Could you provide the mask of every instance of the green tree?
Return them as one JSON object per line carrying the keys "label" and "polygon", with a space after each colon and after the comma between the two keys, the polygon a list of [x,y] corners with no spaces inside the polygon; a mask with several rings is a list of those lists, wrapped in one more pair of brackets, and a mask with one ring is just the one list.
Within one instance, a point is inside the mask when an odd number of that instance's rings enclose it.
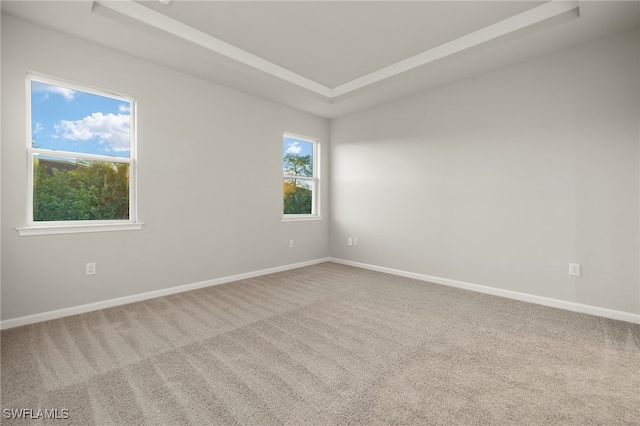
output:
{"label": "green tree", "polygon": [[303,156],[295,154],[289,153],[284,156],[284,170],[285,174],[289,175],[302,176],[313,176],[313,172],[312,159],[311,155],[305,155]]}
{"label": "green tree", "polygon": [[284,203],[284,214],[312,214],[312,203],[313,193],[308,181],[301,179],[295,179],[295,176],[313,176],[313,167],[311,154],[303,156],[289,153],[284,156],[284,174],[292,177],[290,178],[285,178],[283,187]]}
{"label": "green tree", "polygon": [[129,218],[129,166],[125,163],[110,163],[98,161],[87,161],[73,162],[55,159],[34,159],[34,201],[33,205],[35,221],[99,220],[124,219]]}

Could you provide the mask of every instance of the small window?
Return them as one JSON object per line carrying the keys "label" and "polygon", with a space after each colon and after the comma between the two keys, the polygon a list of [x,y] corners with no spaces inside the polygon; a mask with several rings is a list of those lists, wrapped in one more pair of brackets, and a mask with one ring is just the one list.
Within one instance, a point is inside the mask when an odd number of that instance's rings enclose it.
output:
{"label": "small window", "polygon": [[318,155],[319,147],[317,141],[309,138],[285,134],[283,141],[283,211],[285,219],[296,219],[319,218],[319,190]]}
{"label": "small window", "polygon": [[134,180],[135,173],[134,102],[132,98],[29,74],[27,78],[27,89],[29,129],[28,151],[28,213],[27,228],[32,227],[124,224],[135,223]]}

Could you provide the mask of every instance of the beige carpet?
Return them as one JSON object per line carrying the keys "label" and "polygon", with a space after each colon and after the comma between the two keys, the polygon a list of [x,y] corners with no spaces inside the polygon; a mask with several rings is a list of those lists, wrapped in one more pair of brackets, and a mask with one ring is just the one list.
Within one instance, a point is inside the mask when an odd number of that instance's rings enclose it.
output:
{"label": "beige carpet", "polygon": [[67,409],[69,420],[30,421],[2,419],[3,424],[150,424],[290,425],[379,424],[588,425],[640,424],[640,326],[441,286],[329,263],[3,331],[1,335],[2,409]]}

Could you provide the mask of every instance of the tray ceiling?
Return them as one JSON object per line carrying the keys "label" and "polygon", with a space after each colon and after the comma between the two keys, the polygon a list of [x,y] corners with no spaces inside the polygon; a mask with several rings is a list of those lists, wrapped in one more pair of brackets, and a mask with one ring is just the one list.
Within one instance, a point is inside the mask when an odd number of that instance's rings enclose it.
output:
{"label": "tray ceiling", "polygon": [[41,25],[220,84],[329,118],[335,117],[425,90],[612,34],[638,27],[640,10],[638,2],[518,1],[408,1],[356,1],[240,2],[175,0],[166,6],[157,1],[91,1],[1,2],[3,13]]}

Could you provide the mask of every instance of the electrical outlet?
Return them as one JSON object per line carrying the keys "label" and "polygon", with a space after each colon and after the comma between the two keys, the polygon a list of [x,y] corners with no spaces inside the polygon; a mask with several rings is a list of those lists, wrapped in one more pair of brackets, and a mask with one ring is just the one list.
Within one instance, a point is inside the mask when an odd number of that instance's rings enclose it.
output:
{"label": "electrical outlet", "polygon": [[348,237],[348,238],[347,242],[348,246],[352,246],[353,244],[353,239],[352,237]]}
{"label": "electrical outlet", "polygon": [[289,240],[289,247],[292,248],[294,247],[294,240]]}
{"label": "electrical outlet", "polygon": [[579,264],[570,263],[569,266],[569,275],[572,276],[580,276],[581,274],[581,265]]}
{"label": "electrical outlet", "polygon": [[90,263],[86,263],[86,275],[95,275],[96,273],[96,263],[94,262]]}
{"label": "electrical outlet", "polygon": [[358,245],[358,240],[357,238],[353,238],[353,245],[356,246]]}

